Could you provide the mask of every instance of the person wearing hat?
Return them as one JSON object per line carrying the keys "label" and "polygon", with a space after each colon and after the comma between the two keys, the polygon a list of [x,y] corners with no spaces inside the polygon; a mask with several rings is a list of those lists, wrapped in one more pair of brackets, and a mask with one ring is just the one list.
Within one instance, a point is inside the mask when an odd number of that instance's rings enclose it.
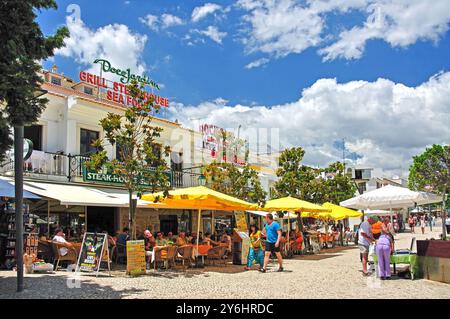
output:
{"label": "person wearing hat", "polygon": [[368,257],[369,253],[369,248],[370,244],[376,242],[372,234],[372,225],[376,222],[373,217],[368,217],[368,219],[360,224],[358,232],[358,247],[360,248],[361,258],[363,270],[363,276],[368,276],[369,274],[367,270]]}
{"label": "person wearing hat", "polygon": [[372,224],[372,234],[375,240],[378,240],[381,234],[381,228],[383,223],[381,222],[377,216],[373,216],[372,218],[375,222],[376,223]]}

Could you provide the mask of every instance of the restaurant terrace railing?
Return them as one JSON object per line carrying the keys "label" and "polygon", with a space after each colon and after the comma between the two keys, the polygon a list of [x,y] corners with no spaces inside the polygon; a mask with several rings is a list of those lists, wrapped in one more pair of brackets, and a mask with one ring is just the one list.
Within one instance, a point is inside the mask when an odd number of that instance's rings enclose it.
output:
{"label": "restaurant terrace railing", "polygon": [[[24,175],[38,179],[48,180],[54,177],[59,180],[66,179],[70,182],[83,177],[83,172],[84,164],[89,158],[88,154],[84,155],[78,155],[64,154],[60,152],[55,153],[39,151],[34,150],[29,159],[24,162]],[[182,170],[170,170],[171,179],[171,183],[174,188],[191,187],[201,185],[202,180],[201,177],[202,176],[200,167],[186,168]],[[0,164],[0,175],[12,175],[14,171],[14,162],[11,161]]]}

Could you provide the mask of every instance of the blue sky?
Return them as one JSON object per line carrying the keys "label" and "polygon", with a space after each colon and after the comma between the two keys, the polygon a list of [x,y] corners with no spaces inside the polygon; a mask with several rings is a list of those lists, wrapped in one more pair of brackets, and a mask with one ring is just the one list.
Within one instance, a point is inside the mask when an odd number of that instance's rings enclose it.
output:
{"label": "blue sky", "polygon": [[[290,109],[302,115],[302,121],[312,115],[304,110],[311,98],[316,102],[312,109],[321,110],[324,102],[330,110],[345,112],[346,103],[361,103],[360,107],[383,104],[385,97],[393,97],[388,103],[392,112],[382,109],[370,119],[355,118],[354,124],[349,113],[343,115],[349,122],[339,129],[329,126],[323,128],[328,133],[324,136],[311,133],[300,137],[284,129],[285,123],[274,124],[280,131],[281,144],[310,147],[310,153],[320,165],[338,158],[337,142],[344,136],[349,142],[349,154],[369,165],[383,167],[388,170],[398,172],[406,159],[429,143],[428,136],[420,136],[417,143],[409,143],[407,139],[389,142],[381,133],[377,139],[360,132],[367,130],[374,130],[384,114],[392,114],[391,130],[396,130],[396,123],[403,122],[395,107],[399,89],[430,87],[430,78],[440,73],[445,76],[450,67],[450,36],[448,29],[450,18],[450,2],[443,0],[434,1],[414,0],[408,2],[397,0],[326,0],[306,1],[282,0],[274,2],[265,0],[217,1],[146,1],[142,0],[82,1],[57,1],[59,8],[40,13],[38,20],[45,33],[52,33],[59,26],[68,24],[66,8],[71,4],[79,5],[82,23],[71,23],[73,41],[65,51],[60,52],[50,61],[43,62],[47,69],[55,62],[61,71],[76,79],[79,70],[91,68],[92,57],[108,58],[136,70],[144,70],[163,87],[160,93],[177,104],[163,116],[180,118],[188,127],[190,120],[201,111],[206,120],[230,127],[253,125],[268,127],[267,123],[255,123],[251,117],[270,113],[271,108]],[[131,54],[121,47],[123,54],[108,46],[108,36],[118,39],[130,35],[124,45],[135,49]],[[381,159],[373,160],[368,157],[375,150],[383,150],[393,156],[397,153],[401,154],[395,164],[389,164]],[[359,101],[346,101],[339,94],[342,89],[353,90]],[[374,86],[370,94],[361,95],[360,80]],[[448,131],[440,131],[435,142],[449,140]],[[194,18],[195,8],[202,8],[208,13]],[[236,119],[248,113],[252,115],[243,124]],[[111,25],[122,25],[122,29],[114,26],[109,34],[105,28]],[[378,80],[388,81],[389,93],[384,92],[385,83]],[[410,107],[422,107],[418,104],[403,106],[405,111]],[[433,117],[430,127],[438,125]],[[319,128],[323,121],[315,117]],[[249,68],[256,61],[262,65]],[[85,48],[76,48],[82,42]],[[401,123],[413,126],[415,122]],[[440,110],[443,105],[432,106]],[[96,53],[110,56],[95,56]]]}
{"label": "blue sky", "polygon": [[[155,32],[138,20],[147,14],[160,15],[167,12],[189,21],[193,8],[206,3],[202,1],[131,1],[128,5],[124,0],[102,1],[70,1],[58,1],[59,11],[44,11],[38,19],[45,32],[53,32],[57,26],[65,24],[66,8],[71,3],[79,4],[81,11],[81,18],[89,28],[95,29],[108,24],[118,23],[127,25],[135,32],[147,34],[149,38],[142,57],[148,67],[155,69],[148,73],[165,85],[163,93],[183,103],[195,104],[220,97],[228,100],[233,104],[241,103],[245,104],[254,103],[265,105],[282,104],[298,98],[302,89],[311,85],[319,78],[336,78],[340,82],[355,80],[365,80],[372,81],[380,77],[386,78],[412,86],[418,85],[440,71],[447,71],[450,67],[450,37],[447,32],[438,44],[428,41],[420,41],[407,48],[393,48],[381,40],[369,41],[364,58],[354,61],[338,60],[324,63],[313,47],[300,54],[292,54],[284,58],[275,59],[263,67],[248,70],[243,67],[249,63],[265,55],[260,53],[246,54],[244,45],[238,40],[241,25],[240,16],[241,10],[232,11],[221,22],[211,16],[198,23],[174,27],[169,30],[173,35],[163,32]],[[206,27],[212,23],[220,26],[220,30],[229,33],[220,45],[211,40],[194,46],[189,46],[179,39],[188,34],[191,28]],[[66,74],[76,77],[78,65],[70,58],[57,57],[56,62]],[[342,25],[360,19],[359,15],[355,13],[335,21]],[[231,5],[232,1],[214,1],[224,6]],[[340,27],[331,21],[331,28],[337,29]],[[44,66],[51,67],[51,62]]]}

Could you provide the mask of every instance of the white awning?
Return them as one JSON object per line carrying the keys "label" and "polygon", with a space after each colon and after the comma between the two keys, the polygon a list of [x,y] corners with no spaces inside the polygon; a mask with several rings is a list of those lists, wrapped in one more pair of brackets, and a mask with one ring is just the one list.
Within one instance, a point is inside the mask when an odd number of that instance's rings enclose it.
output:
{"label": "white awning", "polygon": [[434,194],[423,192],[412,191],[406,188],[388,185],[378,189],[364,193],[364,194],[351,198],[340,203],[341,206],[357,209],[381,209],[402,208],[413,207],[416,205],[423,205],[442,201],[440,197]]}
{"label": "white awning", "polygon": [[[247,210],[248,213],[265,217],[268,213],[269,212],[263,211],[257,211]],[[297,218],[297,215],[295,213],[289,212],[288,214],[284,214],[283,219],[289,219],[287,218],[293,219]],[[273,213],[274,219],[280,219],[277,214],[278,213]]]}
{"label": "white awning", "polygon": [[[102,188],[82,185],[75,185],[28,181],[24,181],[24,190],[45,197],[57,200],[61,205],[82,206],[120,207],[129,207],[129,196],[126,190]],[[146,201],[138,200],[138,207],[143,207],[150,208],[152,206],[164,208],[164,204],[156,204]],[[13,183],[12,179],[8,180]]]}
{"label": "white awning", "polygon": [[396,213],[396,211],[382,210],[372,210],[368,209],[364,211],[364,215],[367,216],[388,216],[395,215]]}

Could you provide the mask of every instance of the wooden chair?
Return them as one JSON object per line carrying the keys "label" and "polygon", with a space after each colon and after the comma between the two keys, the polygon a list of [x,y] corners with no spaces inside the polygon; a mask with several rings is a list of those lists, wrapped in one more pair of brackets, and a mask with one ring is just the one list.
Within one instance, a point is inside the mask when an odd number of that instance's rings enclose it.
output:
{"label": "wooden chair", "polygon": [[333,242],[332,247],[339,246],[341,246],[341,234],[339,233],[331,235],[333,236]]}
{"label": "wooden chair", "polygon": [[54,259],[54,255],[52,246],[52,242],[50,242],[46,240],[39,240],[38,245],[38,252],[37,257],[51,263],[53,263]]}
{"label": "wooden chair", "polygon": [[229,256],[233,256],[231,254],[231,250],[229,250],[229,248],[226,244],[225,246],[221,246],[223,247],[223,251],[221,252],[222,256],[222,262],[223,262],[225,266],[227,262],[227,261],[229,257]]}
{"label": "wooden chair", "polygon": [[166,255],[162,255],[161,258],[161,259],[167,263],[168,269],[172,263],[172,266],[175,262],[175,259],[177,255],[177,247],[172,245],[173,246],[168,246],[167,253]]}
{"label": "wooden chair", "polygon": [[158,263],[167,261],[168,249],[170,248],[167,246],[159,248],[156,251],[154,248],[153,252],[154,256],[154,270],[156,270],[157,264]]}
{"label": "wooden chair", "polygon": [[126,245],[124,245],[120,243],[117,242],[115,248],[111,254],[113,257],[113,253],[115,253],[115,260],[116,264],[121,260],[126,261]]}
{"label": "wooden chair", "polygon": [[177,252],[175,260],[177,261],[181,261],[183,266],[183,269],[186,270],[185,263],[186,260],[188,263],[188,268],[191,264],[193,252],[193,248],[195,248],[191,245],[184,245],[186,246],[181,246],[177,248]]}
{"label": "wooden chair", "polygon": [[[65,246],[64,244],[56,242],[52,242],[53,253],[54,253],[56,263],[54,265],[54,270],[57,271],[59,266],[60,261],[68,261],[73,263],[73,264],[77,263],[78,256],[76,249],[72,247],[70,248]],[[63,256],[60,252],[60,248],[64,247],[68,249],[68,253]]]}
{"label": "wooden chair", "polygon": [[212,248],[208,249],[208,254],[206,255],[206,259],[207,261],[211,261],[214,266],[216,260],[220,261],[225,267],[228,258],[228,254],[226,254],[227,248],[226,246],[217,246]]}
{"label": "wooden chair", "polygon": [[218,246],[208,249],[206,256],[206,261],[211,265],[215,265],[215,261],[217,260],[221,260],[225,252],[225,251],[222,247],[224,246]]}

